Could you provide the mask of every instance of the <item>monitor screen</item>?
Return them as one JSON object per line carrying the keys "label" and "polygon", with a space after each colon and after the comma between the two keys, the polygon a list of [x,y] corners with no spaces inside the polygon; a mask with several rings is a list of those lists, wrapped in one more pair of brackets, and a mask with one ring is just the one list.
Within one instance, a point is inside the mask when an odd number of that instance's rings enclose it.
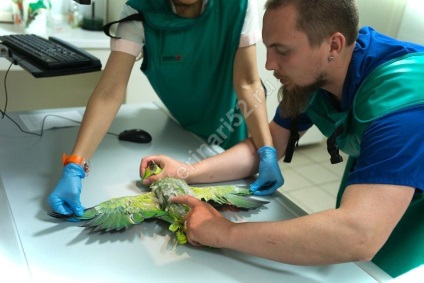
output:
{"label": "monitor screen", "polygon": [[91,4],[91,0],[73,0],[76,2],[80,4],[86,5],[90,5]]}

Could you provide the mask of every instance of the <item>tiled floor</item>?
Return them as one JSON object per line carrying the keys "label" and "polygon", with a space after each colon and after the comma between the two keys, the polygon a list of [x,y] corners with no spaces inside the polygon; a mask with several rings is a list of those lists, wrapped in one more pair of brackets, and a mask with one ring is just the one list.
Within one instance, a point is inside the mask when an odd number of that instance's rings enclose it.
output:
{"label": "tiled floor", "polygon": [[280,166],[285,182],[283,186],[279,189],[282,193],[308,213],[312,213],[328,209],[334,208],[337,192],[347,157],[341,152],[344,162],[337,164],[330,164],[329,155],[326,148],[326,141],[318,144],[300,146],[296,148],[291,163],[284,163],[281,159]]}

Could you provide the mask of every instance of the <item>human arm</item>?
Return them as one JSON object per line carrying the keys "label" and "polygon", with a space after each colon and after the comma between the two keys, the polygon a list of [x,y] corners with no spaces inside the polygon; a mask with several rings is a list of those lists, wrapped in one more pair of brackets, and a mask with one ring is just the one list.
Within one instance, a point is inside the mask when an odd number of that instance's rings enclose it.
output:
{"label": "human arm", "polygon": [[[110,126],[125,96],[126,87],[135,58],[134,56],[120,52],[112,52],[109,58],[100,80],[97,85],[89,100],[81,125],[76,142],[71,153],[89,160]],[[80,195],[82,186],[81,181],[85,176],[83,169],[72,163],[64,167],[62,177],[50,195],[48,201],[53,210],[59,213],[66,214],[75,213],[81,216],[83,208],[80,202]]]}
{"label": "human arm", "polygon": [[[140,164],[140,176],[143,176],[149,162],[153,161],[163,169],[160,174],[151,176],[143,181],[144,184],[149,184],[163,177],[168,176],[184,179],[189,183],[202,183],[217,182],[233,180],[244,178],[253,175],[257,170],[257,155],[251,139],[247,139],[218,155],[207,158],[193,164],[184,163],[163,155],[154,155],[143,158]],[[238,160],[238,162],[233,161]]]}
{"label": "human arm", "polygon": [[256,61],[256,45],[250,45],[252,46],[238,48],[234,61],[233,82],[238,100],[238,105],[246,121],[248,127],[249,133],[253,140],[258,149],[263,146],[273,146],[272,139],[268,126],[265,92],[258,73]]}
{"label": "human arm", "polygon": [[118,111],[125,97],[126,89],[132,68],[135,61],[135,56],[122,52],[112,51],[100,80],[90,98],[87,105],[77,139],[73,149],[71,153],[90,159],[99,144],[108,130]]}
{"label": "human arm", "polygon": [[[242,142],[225,151],[220,154],[199,161],[193,164],[189,164],[177,161],[169,157],[162,155],[154,155],[143,158],[140,164],[140,176],[143,176],[146,168],[149,161],[153,161],[160,166],[163,170],[161,174],[149,177],[143,183],[149,184],[165,176],[177,177],[185,180],[189,183],[200,183],[228,181],[240,179],[252,176],[258,172],[259,159],[254,145],[250,137]],[[277,158],[280,159],[284,154],[290,131],[281,127],[272,121],[269,125],[269,129],[272,134],[273,142],[277,148]]]}
{"label": "human arm", "polygon": [[259,18],[257,4],[257,0],[249,0],[244,23],[242,28],[240,42],[234,58],[233,69],[233,84],[238,99],[240,110],[246,121],[248,127],[249,133],[258,149],[264,146],[273,146],[272,138],[267,125],[268,125],[265,90],[262,85],[259,74],[257,64],[256,47],[255,43],[260,43],[261,32],[259,24]]}
{"label": "human arm", "polygon": [[256,181],[251,184],[250,188],[256,195],[266,195],[271,193],[280,187],[284,182],[278,163],[277,155],[272,140],[267,121],[266,95],[258,74],[256,62],[256,45],[239,48],[236,54],[234,64],[234,85],[238,100],[238,105],[244,117],[247,124],[250,136],[257,149],[257,153],[259,157],[259,175]]}
{"label": "human arm", "polygon": [[338,263],[353,261],[368,261],[375,255],[385,242],[404,213],[410,202],[414,193],[414,189],[410,187],[387,185],[360,184],[347,187],[342,199],[340,208],[328,210],[313,214],[289,220],[269,222],[254,222],[234,223],[226,219],[212,207],[189,196],[174,197],[172,201],[186,204],[191,208],[185,217],[188,228],[186,232],[189,242],[195,245],[202,245],[220,248],[226,248],[261,257],[290,264],[309,265],[316,265]]}

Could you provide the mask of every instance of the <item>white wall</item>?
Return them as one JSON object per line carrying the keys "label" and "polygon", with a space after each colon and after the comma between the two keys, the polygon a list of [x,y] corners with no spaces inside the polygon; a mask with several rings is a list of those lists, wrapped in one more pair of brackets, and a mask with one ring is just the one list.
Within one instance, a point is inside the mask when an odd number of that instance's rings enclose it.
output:
{"label": "white wall", "polygon": [[424,0],[407,0],[406,6],[404,12],[402,20],[401,20],[397,35],[397,38],[403,40],[417,43],[424,44]]}
{"label": "white wall", "polygon": [[381,32],[392,37],[396,37],[403,14],[407,0],[357,0],[357,4],[359,9],[360,17],[360,26],[364,26],[366,25],[371,26],[380,32]]}
{"label": "white wall", "polygon": [[119,16],[122,8],[124,4],[128,0],[109,0],[108,5],[108,20],[110,21],[119,19]]}

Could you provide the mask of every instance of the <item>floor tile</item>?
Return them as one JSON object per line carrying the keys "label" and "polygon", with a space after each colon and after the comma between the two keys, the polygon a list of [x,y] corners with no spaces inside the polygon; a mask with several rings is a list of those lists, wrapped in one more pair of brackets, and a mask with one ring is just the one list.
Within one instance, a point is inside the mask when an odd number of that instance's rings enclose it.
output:
{"label": "floor tile", "polygon": [[327,169],[319,163],[314,163],[316,164],[313,164],[301,166],[294,168],[297,173],[298,173],[306,179],[313,183],[313,184],[318,185],[323,183],[327,183],[336,181],[340,179],[340,176],[333,172]]}
{"label": "floor tile", "polygon": [[327,193],[332,197],[335,199],[336,199],[338,192],[340,184],[340,181],[335,181],[337,182],[326,183],[328,184],[322,184],[318,186],[319,189],[326,192]]}
{"label": "floor tile", "polygon": [[306,156],[302,154],[299,154],[295,153],[290,163],[287,163],[282,160],[279,161],[280,168],[283,170],[285,169],[283,168],[295,168],[299,166],[311,164],[314,162]]}
{"label": "floor tile", "polygon": [[314,213],[325,210],[335,208],[335,198],[329,194],[321,190],[316,187],[310,187],[306,188],[288,192],[285,195],[291,200],[298,205],[309,214]]}
{"label": "floor tile", "polygon": [[328,160],[328,162],[321,162],[320,165],[324,168],[340,177],[342,176],[345,168],[347,159],[345,158],[344,157],[343,162],[335,164],[331,164]]}
{"label": "floor tile", "polygon": [[285,181],[283,186],[279,189],[281,192],[292,191],[308,187],[312,187],[313,183],[306,179],[301,175],[294,170],[289,168],[286,170],[282,170],[282,174]]}
{"label": "floor tile", "polygon": [[313,146],[315,147],[309,146],[308,148],[302,149],[301,154],[305,155],[306,156],[313,162],[324,162],[322,161],[330,162],[330,156],[326,149],[327,148],[325,148],[321,146]]}
{"label": "floor tile", "polygon": [[336,201],[337,193],[347,159],[347,157],[344,153],[340,153],[344,160],[344,162],[337,164],[331,164],[326,147],[326,141],[318,144],[306,145],[301,146],[296,149],[291,163],[285,163],[280,161],[279,165],[284,177],[285,181],[284,185],[278,190],[285,195],[300,207],[308,213],[312,213],[334,208]]}

